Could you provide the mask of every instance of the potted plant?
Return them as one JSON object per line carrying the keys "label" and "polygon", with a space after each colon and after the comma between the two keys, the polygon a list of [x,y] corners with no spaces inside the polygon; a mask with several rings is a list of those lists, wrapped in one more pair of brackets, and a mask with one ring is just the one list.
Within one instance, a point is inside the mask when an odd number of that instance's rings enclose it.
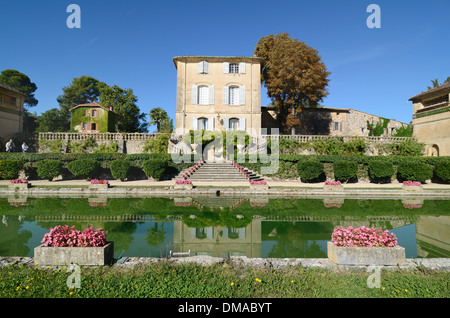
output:
{"label": "potted plant", "polygon": [[331,236],[331,241],[327,242],[327,250],[328,258],[333,262],[339,265],[397,265],[405,262],[405,249],[397,244],[397,239],[394,233],[388,231],[375,228],[368,228],[364,226],[357,228],[350,226],[347,228],[339,227],[335,229]]}
{"label": "potted plant", "polygon": [[67,225],[53,227],[45,234],[41,242],[42,244],[34,249],[34,256],[35,260],[38,265],[48,265],[57,266],[68,265],[72,263],[80,265],[107,265],[113,260],[114,246],[113,242],[108,242],[104,231],[100,228],[95,230],[91,227],[86,229],[82,232],[75,229],[75,226],[70,227]]}
{"label": "potted plant", "polygon": [[174,189],[176,189],[189,190],[193,188],[193,185],[191,180],[182,179],[180,180],[176,180],[175,183]]}
{"label": "potted plant", "polygon": [[27,182],[29,181],[25,179],[21,179],[17,178],[19,179],[13,179],[11,180],[11,184],[7,187],[12,188],[29,188],[31,187],[31,183]]}
{"label": "potted plant", "polygon": [[109,181],[104,179],[92,179],[90,182],[89,188],[92,189],[106,189],[110,187]]}
{"label": "potted plant", "polygon": [[269,188],[266,181],[265,180],[261,180],[255,181],[257,180],[253,180],[251,181],[250,182],[250,188],[255,190],[258,189],[262,189],[267,190]]}
{"label": "potted plant", "polygon": [[423,190],[423,188],[421,182],[417,181],[404,181],[402,185],[402,190],[411,191],[419,191]]}
{"label": "potted plant", "polygon": [[331,191],[344,191],[343,186],[340,181],[335,181],[327,180],[324,184],[324,190]]}

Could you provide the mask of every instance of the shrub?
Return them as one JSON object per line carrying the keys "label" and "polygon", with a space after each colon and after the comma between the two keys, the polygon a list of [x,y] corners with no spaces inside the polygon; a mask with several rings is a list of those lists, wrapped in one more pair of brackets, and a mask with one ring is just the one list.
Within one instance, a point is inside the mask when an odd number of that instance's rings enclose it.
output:
{"label": "shrub", "polygon": [[436,176],[440,178],[443,182],[449,183],[450,181],[450,161],[446,161],[448,162],[441,162],[436,164],[435,167],[435,172]]}
{"label": "shrub", "polygon": [[402,162],[398,165],[398,169],[397,171],[399,180],[405,180],[418,181],[423,183],[427,180],[432,178],[433,174],[433,168],[427,164],[413,161],[409,162],[405,161],[406,162]]}
{"label": "shrub", "polygon": [[306,160],[308,161],[300,161],[297,165],[297,170],[300,177],[302,181],[307,182],[313,181],[318,179],[319,177],[323,175],[324,171],[324,166],[322,162],[310,160]]}
{"label": "shrub", "polygon": [[379,182],[383,182],[390,181],[391,177],[393,176],[395,172],[393,164],[390,162],[379,160],[375,160],[377,161],[373,161],[369,162],[368,167],[369,177],[374,181]]}
{"label": "shrub", "polygon": [[358,166],[359,165],[355,162],[351,161],[338,161],[333,164],[333,167],[335,180],[343,182],[349,181],[349,180],[357,178]]}
{"label": "shrub", "polygon": [[162,180],[163,177],[168,167],[168,161],[163,159],[150,159],[145,161],[144,161],[142,169],[147,176],[147,177],[151,177],[155,179],[156,180]]}
{"label": "shrub", "polygon": [[71,173],[75,176],[82,177],[88,179],[90,179],[98,176],[101,170],[101,166],[99,162],[97,160],[91,159],[81,159],[70,162],[68,165],[68,168]]}
{"label": "shrub", "polygon": [[24,162],[20,160],[6,159],[4,160],[0,160],[0,179],[17,179],[19,175],[19,172],[23,169],[24,165]]}
{"label": "shrub", "polygon": [[131,162],[126,160],[122,160],[118,159],[119,160],[113,160],[111,163],[110,168],[112,176],[116,179],[122,180],[122,181],[126,179],[132,166]]}
{"label": "shrub", "polygon": [[395,247],[397,244],[397,239],[395,234],[391,233],[387,230],[383,231],[381,229],[373,228],[366,228],[364,225],[358,228],[354,228],[351,226],[347,228],[340,227],[336,228],[332,234],[331,239],[334,245],[344,247]]}
{"label": "shrub", "polygon": [[55,177],[62,175],[63,171],[63,162],[58,160],[48,159],[47,159],[36,162],[38,176],[44,179],[51,181]]}

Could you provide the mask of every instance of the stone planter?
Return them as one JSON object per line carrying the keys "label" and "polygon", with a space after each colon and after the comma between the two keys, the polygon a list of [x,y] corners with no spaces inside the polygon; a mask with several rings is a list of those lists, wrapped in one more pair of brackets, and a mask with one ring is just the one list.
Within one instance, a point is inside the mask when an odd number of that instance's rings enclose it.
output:
{"label": "stone planter", "polygon": [[107,265],[113,260],[114,250],[114,242],[108,242],[105,246],[101,247],[46,247],[42,245],[39,246],[34,249],[34,257],[35,261],[38,265],[51,266],[58,266],[69,265],[72,263],[79,265],[91,266],[100,265]]}
{"label": "stone planter", "polygon": [[414,185],[413,186],[409,185],[402,185],[402,190],[407,191],[421,191],[423,190],[423,186],[421,185],[416,185],[418,186]]}
{"label": "stone planter", "polygon": [[89,185],[89,189],[108,189],[110,186],[109,182],[108,184],[91,184]]}
{"label": "stone planter", "polygon": [[251,183],[250,188],[252,190],[268,190],[269,188],[270,187],[266,184],[256,184],[258,185],[253,184],[253,186]]}
{"label": "stone planter", "polygon": [[404,264],[406,261],[404,248],[400,246],[390,247],[339,247],[335,245],[329,240],[327,243],[327,251],[328,259],[339,265],[390,265],[394,266],[398,264]]}
{"label": "stone planter", "polygon": [[324,185],[324,187],[323,187],[325,191],[342,191],[344,190],[343,185]]}
{"label": "stone planter", "polygon": [[174,187],[175,190],[189,190],[193,189],[193,185],[191,184],[176,184]]}
{"label": "stone planter", "polygon": [[8,185],[8,188],[13,189],[17,189],[15,188],[22,189],[26,189],[31,187],[31,183],[12,183]]}

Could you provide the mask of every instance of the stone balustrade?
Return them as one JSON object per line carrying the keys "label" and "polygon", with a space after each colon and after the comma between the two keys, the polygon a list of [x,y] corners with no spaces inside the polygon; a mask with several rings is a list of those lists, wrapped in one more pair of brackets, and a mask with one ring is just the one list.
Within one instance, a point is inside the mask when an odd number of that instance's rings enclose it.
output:
{"label": "stone balustrade", "polygon": [[84,140],[88,138],[92,138],[97,141],[116,141],[120,140],[131,141],[144,141],[151,140],[157,137],[160,134],[154,133],[92,133],[81,133],[51,132],[44,132],[39,134],[39,140],[65,140],[69,141],[76,140]]}

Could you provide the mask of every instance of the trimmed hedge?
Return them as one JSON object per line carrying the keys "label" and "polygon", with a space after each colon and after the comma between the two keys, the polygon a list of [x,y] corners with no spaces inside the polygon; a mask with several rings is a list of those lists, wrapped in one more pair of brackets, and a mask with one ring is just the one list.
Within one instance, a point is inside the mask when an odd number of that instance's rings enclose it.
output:
{"label": "trimmed hedge", "polygon": [[64,163],[62,161],[49,159],[47,159],[40,161],[36,162],[38,176],[44,179],[51,181],[56,177],[60,175],[62,176]]}
{"label": "trimmed hedge", "polygon": [[333,163],[334,176],[336,181],[346,182],[357,178],[358,169],[358,165],[356,162],[352,161],[346,161],[342,160],[344,161],[338,161]]}
{"label": "trimmed hedge", "polygon": [[398,165],[398,170],[397,170],[399,182],[400,181],[408,180],[413,181],[418,181],[422,183],[429,179],[433,178],[433,168],[429,165],[424,163],[412,162],[403,162]]}
{"label": "trimmed hedge", "polygon": [[386,182],[390,181],[395,172],[394,166],[392,162],[380,160],[376,161],[371,161],[368,165],[368,171],[370,179],[371,179],[376,182]]}
{"label": "trimmed hedge", "polygon": [[75,176],[82,177],[86,179],[91,179],[96,177],[100,174],[101,168],[100,162],[96,160],[92,159],[81,159],[70,162],[68,165],[68,168],[71,173]]}
{"label": "trimmed hedge", "polygon": [[440,178],[443,182],[448,183],[450,183],[450,161],[445,161],[447,162],[441,162],[435,165],[435,172],[436,176]]}
{"label": "trimmed hedge", "polygon": [[297,170],[300,177],[302,181],[307,182],[315,181],[316,180],[320,178],[324,173],[324,164],[321,162],[313,160],[310,160],[306,161],[300,161],[297,165]]}
{"label": "trimmed hedge", "polygon": [[169,165],[169,161],[162,159],[151,159],[147,160],[143,163],[142,168],[147,177],[151,177],[155,179],[156,180],[162,180]]}
{"label": "trimmed hedge", "polygon": [[21,170],[22,170],[24,166],[24,162],[21,160],[5,159],[7,160],[0,160],[0,179],[9,180],[13,179],[17,179]]}
{"label": "trimmed hedge", "polygon": [[111,173],[113,177],[114,178],[123,181],[128,177],[130,170],[133,165],[131,161],[118,159],[111,162],[110,167]]}

